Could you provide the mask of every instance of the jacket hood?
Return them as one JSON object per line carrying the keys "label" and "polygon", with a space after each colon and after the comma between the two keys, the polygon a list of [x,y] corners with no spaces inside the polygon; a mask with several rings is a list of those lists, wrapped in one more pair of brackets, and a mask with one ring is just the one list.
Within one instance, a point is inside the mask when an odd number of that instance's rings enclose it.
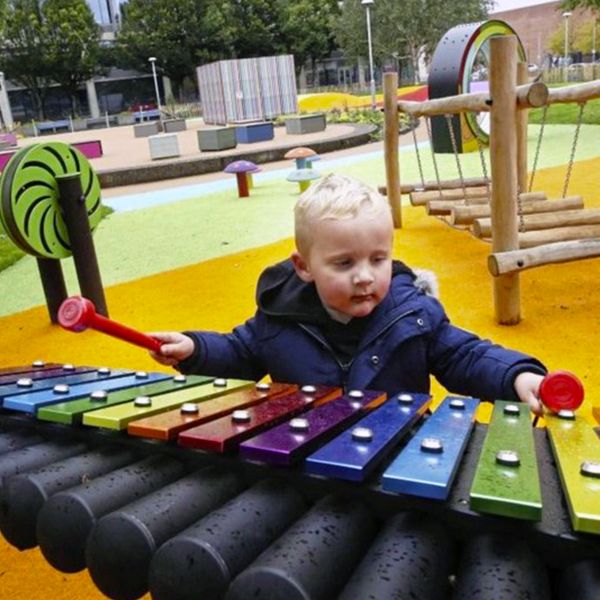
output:
{"label": "jacket hood", "polygon": [[[327,314],[318,296],[314,283],[303,282],[297,275],[290,258],[266,269],[261,275],[258,282],[256,294],[256,301],[259,308],[266,314],[300,322],[317,324],[328,318]],[[404,277],[411,286],[415,285],[416,274],[401,261],[392,261],[392,278]]]}

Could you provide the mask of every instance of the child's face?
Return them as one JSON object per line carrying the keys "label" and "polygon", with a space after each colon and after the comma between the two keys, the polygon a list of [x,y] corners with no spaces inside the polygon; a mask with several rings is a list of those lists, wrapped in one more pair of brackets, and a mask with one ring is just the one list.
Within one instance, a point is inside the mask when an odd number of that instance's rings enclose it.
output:
{"label": "child's face", "polygon": [[314,281],[320,298],[324,305],[351,317],[363,317],[369,315],[388,293],[391,279],[391,255],[393,232],[393,226],[390,214],[384,211],[377,213],[361,213],[355,218],[342,220],[328,219],[321,220],[315,223],[311,233],[312,243],[306,257],[296,253],[292,256],[298,275],[306,282]]}

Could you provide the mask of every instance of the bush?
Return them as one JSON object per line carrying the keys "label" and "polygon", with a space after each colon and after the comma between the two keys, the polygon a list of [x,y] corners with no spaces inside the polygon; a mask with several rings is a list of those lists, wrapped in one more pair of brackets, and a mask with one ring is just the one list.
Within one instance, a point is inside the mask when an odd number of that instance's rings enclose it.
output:
{"label": "bush", "polygon": [[[371,135],[372,141],[380,141],[383,137],[383,133],[385,117],[383,111],[370,109],[334,109],[326,113],[327,123],[363,123],[375,125],[376,129]],[[409,116],[400,113],[399,118],[401,130],[409,126]]]}

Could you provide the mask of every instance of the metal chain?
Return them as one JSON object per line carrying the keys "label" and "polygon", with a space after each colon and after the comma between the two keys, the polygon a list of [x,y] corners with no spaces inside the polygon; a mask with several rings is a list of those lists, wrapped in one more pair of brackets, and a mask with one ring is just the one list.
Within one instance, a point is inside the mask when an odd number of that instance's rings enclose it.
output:
{"label": "metal chain", "polygon": [[483,146],[478,136],[475,136],[481,163],[482,167],[483,176],[484,176],[487,193],[488,201],[489,203],[491,193],[490,184],[490,180],[489,180],[487,167],[483,150]]}
{"label": "metal chain", "polygon": [[440,177],[437,162],[433,145],[433,141],[431,127],[431,121],[430,117],[425,117],[426,121],[429,144],[431,150],[432,158],[436,179],[439,194],[439,198],[442,199],[443,197]]}
{"label": "metal chain", "polygon": [[452,115],[448,114],[445,114],[446,123],[449,131],[453,150],[456,161],[458,171],[462,189],[465,200],[467,195],[463,174],[458,151],[457,143],[454,130],[452,124]]}
{"label": "metal chain", "polygon": [[412,133],[413,141],[415,149],[419,173],[420,175],[421,185],[424,191],[426,186],[425,183],[424,173],[419,150],[416,134],[416,127],[412,127]]}
{"label": "metal chain", "polygon": [[583,116],[583,112],[587,102],[583,102],[579,104],[579,111],[578,118],[572,144],[571,151],[566,174],[563,188],[562,197],[565,198],[567,193],[568,188],[570,181],[571,175],[581,127]]}
{"label": "metal chain", "polygon": [[537,168],[538,160],[545,127],[548,108],[548,104],[546,104],[543,109],[542,119],[540,131],[538,137],[534,159],[530,178],[529,182],[528,191],[531,192],[533,187],[533,183]]}

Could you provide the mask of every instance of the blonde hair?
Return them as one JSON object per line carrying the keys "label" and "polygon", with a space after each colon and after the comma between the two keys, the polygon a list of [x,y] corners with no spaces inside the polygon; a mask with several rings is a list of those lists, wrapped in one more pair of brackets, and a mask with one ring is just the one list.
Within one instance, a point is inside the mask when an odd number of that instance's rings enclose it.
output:
{"label": "blonde hair", "polygon": [[386,199],[374,189],[367,185],[348,176],[330,173],[301,195],[295,207],[295,235],[296,247],[301,254],[306,254],[312,242],[311,233],[315,222],[325,219],[341,220],[354,218],[364,211],[374,214],[381,212],[386,212],[391,215],[390,207]]}

